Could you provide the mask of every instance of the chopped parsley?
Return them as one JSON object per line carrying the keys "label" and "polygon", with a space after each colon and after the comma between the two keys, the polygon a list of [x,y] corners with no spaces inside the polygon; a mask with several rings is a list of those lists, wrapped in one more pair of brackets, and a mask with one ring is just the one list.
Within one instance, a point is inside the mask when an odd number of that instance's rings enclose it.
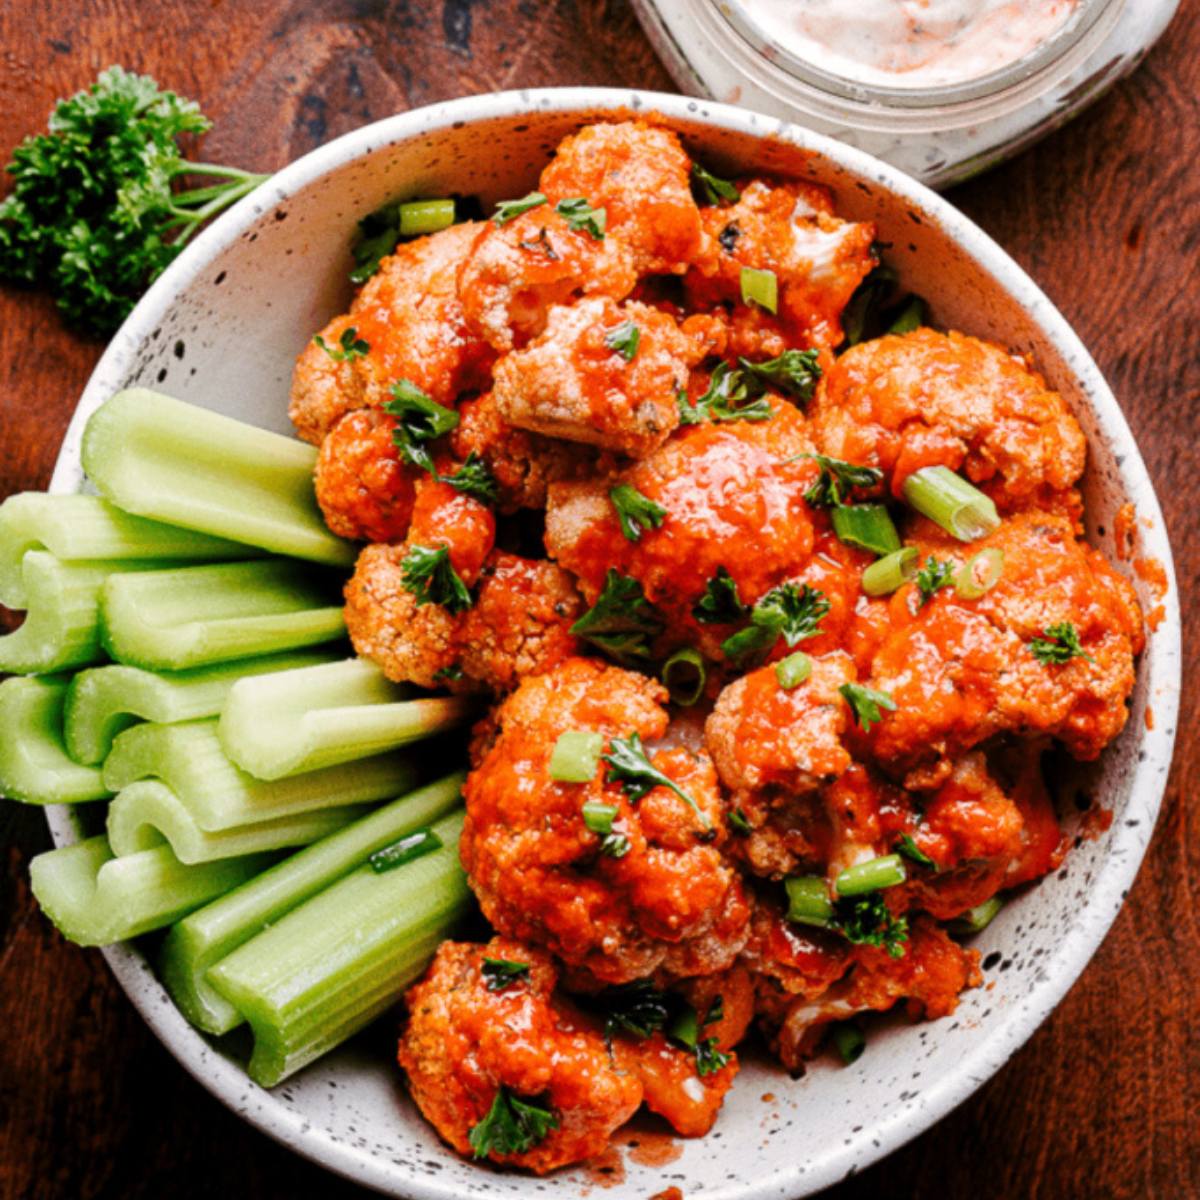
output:
{"label": "chopped parsley", "polygon": [[702,624],[729,624],[742,619],[749,611],[740,598],[736,582],[724,566],[718,566],[716,574],[708,581],[704,593],[692,608],[693,617]]}
{"label": "chopped parsley", "polygon": [[850,943],[884,948],[892,959],[903,957],[908,936],[908,923],[904,916],[894,916],[886,904],[882,890],[862,895],[844,898],[836,902],[834,925]]}
{"label": "chopped parsley", "polygon": [[764,383],[769,383],[780,391],[802,402],[810,400],[821,373],[817,358],[817,351],[789,349],[775,358],[756,363],[744,358],[738,359],[741,369]]}
{"label": "chopped parsley", "polygon": [[639,979],[623,985],[607,988],[595,997],[595,1003],[605,1014],[604,1037],[609,1040],[618,1033],[626,1033],[640,1039],[648,1038],[664,1027],[671,1013],[667,995],[655,987],[649,979]]}
{"label": "chopped parsley", "polygon": [[1044,665],[1063,664],[1077,657],[1082,657],[1094,664],[1095,658],[1082,648],[1076,627],[1069,621],[1048,626],[1042,635],[1031,640],[1029,646],[1031,653]]}
{"label": "chopped parsley", "polygon": [[469,1131],[468,1139],[476,1158],[484,1158],[491,1154],[503,1156],[522,1154],[545,1139],[550,1131],[559,1127],[559,1119],[548,1108],[533,1101],[521,1099],[502,1085],[497,1092],[489,1112]]}
{"label": "chopped parsley", "polygon": [[915,581],[919,594],[919,607],[930,601],[937,591],[953,583],[956,568],[954,562],[950,560],[939,561],[933,556],[929,556],[925,564],[916,574]]}
{"label": "chopped parsley", "polygon": [[393,432],[393,441],[403,460],[416,467],[428,471],[435,479],[439,477],[427,444],[457,427],[460,417],[455,411],[436,402],[408,379],[401,379],[391,387],[392,398],[383,405],[384,412],[399,418]]}
{"label": "chopped parsley", "polygon": [[462,493],[469,496],[486,505],[494,505],[498,497],[498,489],[496,481],[487,463],[472,450],[461,468],[453,474],[443,477],[443,481]]}
{"label": "chopped parsley", "polygon": [[601,240],[605,237],[606,219],[606,210],[602,207],[597,208],[590,205],[586,198],[578,197],[559,201],[555,206],[555,211],[566,219],[571,230],[587,232],[593,239]]}
{"label": "chopped parsley", "polygon": [[531,964],[527,962],[484,957],[481,966],[481,972],[489,992],[501,992],[518,981],[527,980],[530,974]]}
{"label": "chopped parsley", "polygon": [[706,830],[711,829],[711,823],[693,798],[668,776],[653,765],[646,753],[639,734],[635,731],[626,738],[610,738],[608,751],[601,756],[609,767],[605,782],[619,783],[631,804],[635,804],[656,787],[665,787],[673,792],[696,812]]}
{"label": "chopped parsley", "polygon": [[692,405],[684,394],[680,399],[681,423],[686,424],[697,424],[706,419],[717,421],[749,420],[754,422],[769,420],[771,416],[770,404],[763,395],[766,386],[755,376],[749,376],[739,368],[723,360],[713,371],[706,392]]}
{"label": "chopped parsley", "polygon": [[721,648],[727,658],[736,661],[751,655],[769,651],[781,635],[789,648],[820,634],[820,623],[831,607],[824,593],[805,584],[785,583],[766,593],[753,607],[750,617],[750,624],[725,640]]}
{"label": "chopped parsley", "polygon": [[733,183],[715,176],[697,163],[693,162],[691,168],[693,187],[699,201],[708,206],[715,206],[724,201],[735,203],[740,199],[740,192]]}
{"label": "chopped parsley", "polygon": [[646,599],[640,582],[609,567],[601,592],[593,606],[571,626],[571,632],[589,642],[623,665],[628,665],[651,657],[651,643],[663,632],[664,623],[658,612]]}
{"label": "chopped parsley", "polygon": [[702,1026],[694,1008],[687,1004],[683,1004],[667,1030],[668,1037],[682,1046],[692,1051],[695,1057],[697,1073],[702,1077],[720,1070],[730,1061],[730,1055],[720,1050],[716,1036],[702,1037],[702,1029],[720,1020],[723,1015],[723,998],[719,995],[710,1007]]}
{"label": "chopped parsley", "polygon": [[836,458],[814,453],[806,453],[795,457],[813,459],[819,466],[818,480],[804,493],[805,500],[815,508],[839,507],[846,503],[846,497],[852,489],[873,487],[882,481],[883,472],[875,468],[856,465]]}
{"label": "chopped parsley", "polygon": [[630,851],[630,844],[626,835],[614,827],[614,822],[619,812],[618,806],[594,800],[585,802],[581,809],[585,825],[589,830],[601,837],[600,852],[606,856],[616,859],[624,857]]}
{"label": "chopped parsley", "polygon": [[910,834],[903,834],[894,846],[894,851],[917,865],[936,869],[936,862],[920,849]]}
{"label": "chopped parsley", "polygon": [[866,732],[874,725],[882,721],[882,710],[896,711],[897,705],[889,694],[857,683],[846,683],[839,688],[840,693],[849,705],[856,722]]}
{"label": "chopped parsley", "polygon": [[627,362],[631,362],[637,353],[640,342],[640,330],[632,320],[625,320],[607,332],[604,338],[605,345],[610,349],[621,355]]}
{"label": "chopped parsley", "polygon": [[439,605],[452,614],[471,608],[472,601],[468,589],[451,564],[448,546],[435,548],[412,545],[402,562],[402,586],[416,597],[418,607],[431,603]]}
{"label": "chopped parsley", "polygon": [[496,205],[496,210],[491,219],[496,226],[502,226],[524,213],[547,203],[547,199],[545,195],[537,191],[527,194],[524,198],[502,201]]}
{"label": "chopped parsley", "polygon": [[609,495],[616,510],[622,533],[630,542],[638,542],[644,530],[661,527],[668,511],[647,497],[631,484],[620,484],[610,490]]}
{"label": "chopped parsley", "polygon": [[318,346],[333,360],[339,362],[350,362],[358,358],[366,356],[370,349],[369,343],[359,337],[355,327],[348,327],[342,332],[337,346],[330,346],[320,334],[314,336],[313,341]]}

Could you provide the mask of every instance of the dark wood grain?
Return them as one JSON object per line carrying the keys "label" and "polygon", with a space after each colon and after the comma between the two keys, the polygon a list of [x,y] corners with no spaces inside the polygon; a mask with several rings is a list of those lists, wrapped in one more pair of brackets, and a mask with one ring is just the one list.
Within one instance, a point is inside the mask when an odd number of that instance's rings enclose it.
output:
{"label": "dark wood grain", "polygon": [[[1183,11],[1141,70],[1088,113],[1025,155],[952,193],[951,198],[998,239],[1042,284],[1089,345],[1121,400],[1166,507],[1183,590],[1188,666],[1181,737],[1159,827],[1130,899],[1085,976],[1026,1047],[967,1104],[907,1148],[828,1194],[840,1200],[911,1196],[1056,1200],[1200,1197],[1200,845],[1187,802],[1200,783],[1191,719],[1199,632],[1200,504],[1196,439],[1200,426],[1200,4],[1184,0]],[[268,170],[363,122],[438,99],[510,87],[590,83],[672,88],[625,4],[610,0],[445,0],[444,4],[378,0],[140,0],[45,0],[0,6],[0,153],[42,123],[53,102],[114,60],[146,71],[199,101],[216,122],[206,153],[217,160]],[[0,1048],[0,1193],[12,1200],[150,1200],[228,1195],[270,1200],[318,1195],[336,1200],[366,1193],[321,1173],[244,1125],[185,1075],[142,1024],[97,955],[68,947],[36,913],[26,883],[28,859],[50,844],[39,812],[0,804]],[[0,290],[0,495],[45,485],[74,403],[101,348],[65,332],[45,299]]]}

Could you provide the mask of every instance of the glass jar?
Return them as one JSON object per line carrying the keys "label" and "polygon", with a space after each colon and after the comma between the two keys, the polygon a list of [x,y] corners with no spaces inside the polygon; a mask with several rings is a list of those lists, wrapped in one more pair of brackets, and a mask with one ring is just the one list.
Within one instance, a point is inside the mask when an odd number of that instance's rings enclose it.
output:
{"label": "glass jar", "polygon": [[828,64],[799,57],[737,0],[632,0],[645,29],[678,85],[686,92],[755,109],[831,135],[886,160],[935,187],[945,187],[989,167],[1057,127],[1101,95],[1106,88],[1133,69],[1173,16],[1179,0],[1082,0],[1061,26],[1028,54],[989,73],[960,82],[926,85],[870,81],[830,70]]}

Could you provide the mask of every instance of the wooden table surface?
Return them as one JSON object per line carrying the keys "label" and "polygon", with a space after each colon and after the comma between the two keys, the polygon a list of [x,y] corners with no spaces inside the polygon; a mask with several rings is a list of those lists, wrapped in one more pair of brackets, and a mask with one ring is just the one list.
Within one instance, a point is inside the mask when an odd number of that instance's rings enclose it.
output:
{"label": "wooden table surface", "polygon": [[[1046,290],[1089,345],[1124,407],[1166,509],[1182,588],[1189,673],[1179,745],[1156,836],[1128,901],[1086,974],[1044,1026],[998,1075],[940,1125],[880,1164],[826,1195],[840,1199],[931,1196],[989,1200],[1200,1196],[1200,847],[1186,801],[1197,786],[1198,746],[1191,734],[1200,560],[1200,493],[1195,439],[1200,418],[1200,2],[1184,0],[1181,13],[1141,69],[1082,117],[1016,160],[951,193],[950,198],[1003,244]],[[609,83],[674,90],[626,5],[618,0],[279,0],[139,0],[43,0],[0,5],[0,155],[43,123],[55,99],[78,89],[112,61],[145,71],[199,102],[215,122],[205,157],[271,170],[361,123],[451,96],[522,86]],[[318,1195],[338,1200],[367,1193],[310,1166],[239,1121],[186,1075],[143,1025],[97,954],[68,947],[36,911],[27,886],[27,860],[50,844],[38,810],[0,804],[0,837],[7,859],[0,892],[0,1190],[10,1200],[127,1200],[232,1196],[270,1200]],[[65,332],[46,299],[0,289],[0,494],[45,487],[68,419],[102,346]]]}

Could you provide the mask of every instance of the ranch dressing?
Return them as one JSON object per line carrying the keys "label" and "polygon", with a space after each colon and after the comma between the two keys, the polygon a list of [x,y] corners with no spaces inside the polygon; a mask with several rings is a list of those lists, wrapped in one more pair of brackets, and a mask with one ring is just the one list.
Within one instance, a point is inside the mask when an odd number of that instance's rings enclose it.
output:
{"label": "ranch dressing", "polygon": [[1079,0],[739,0],[744,14],[785,51],[830,73],[862,83],[915,88],[961,84],[990,74],[1024,58],[1057,33],[1078,6]]}

